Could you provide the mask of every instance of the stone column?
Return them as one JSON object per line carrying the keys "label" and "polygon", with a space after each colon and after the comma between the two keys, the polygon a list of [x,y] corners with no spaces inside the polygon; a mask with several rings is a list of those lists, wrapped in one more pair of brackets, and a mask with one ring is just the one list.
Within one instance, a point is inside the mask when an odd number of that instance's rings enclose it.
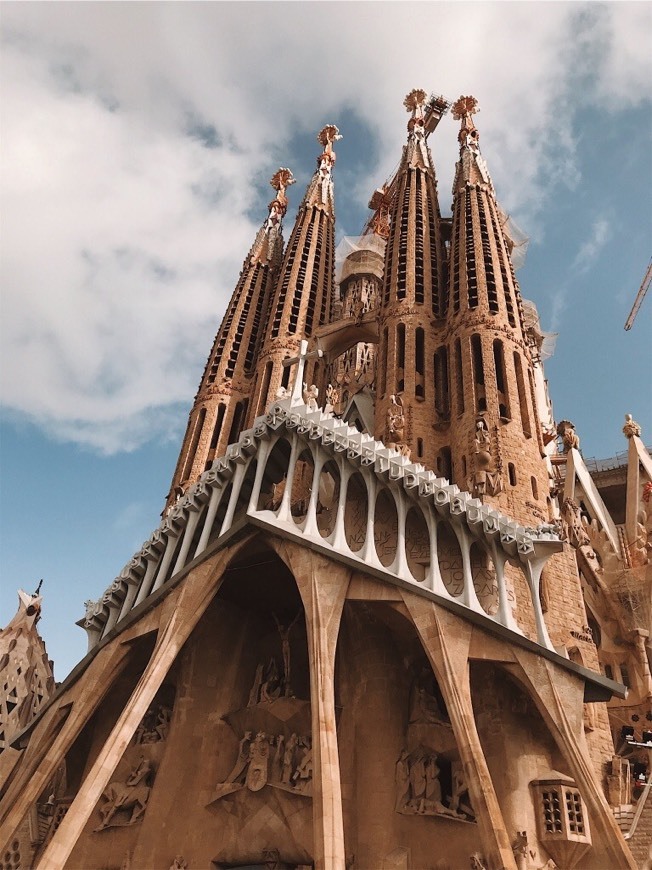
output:
{"label": "stone column", "polygon": [[583,680],[533,653],[514,647],[514,653],[519,665],[507,667],[521,682],[525,682],[530,695],[540,712],[569,767],[572,775],[588,808],[593,834],[598,835],[600,847],[608,858],[611,866],[631,870],[637,867],[599,784],[596,779],[584,739],[579,738],[583,733],[583,703],[584,685]]}
{"label": "stone column", "polygon": [[447,707],[462,763],[484,850],[484,857],[490,870],[516,870],[511,844],[476,728],[470,692],[468,656],[473,628],[471,624],[429,601],[404,591],[403,597],[435,674]]}
{"label": "stone column", "polygon": [[127,704],[85,778],[71,806],[45,851],[38,865],[38,870],[58,870],[64,866],[143,717],[185,642],[212,600],[224,575],[225,566],[233,555],[232,549],[227,549],[200,566],[187,577],[173,608],[166,608],[164,601],[161,623],[153,653]]}
{"label": "stone column", "polygon": [[345,870],[345,853],[339,759],[337,741],[334,689],[335,656],[342,611],[351,575],[350,570],[310,550],[291,543],[270,540],[270,543],[290,568],[295,578],[305,608],[310,669],[310,685],[313,743],[313,821],[314,837],[313,854],[316,870]]}

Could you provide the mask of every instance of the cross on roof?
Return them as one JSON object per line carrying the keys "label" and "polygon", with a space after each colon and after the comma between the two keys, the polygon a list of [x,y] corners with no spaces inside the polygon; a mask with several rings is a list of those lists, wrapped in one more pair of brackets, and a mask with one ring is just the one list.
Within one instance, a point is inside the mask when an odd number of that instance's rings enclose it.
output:
{"label": "cross on roof", "polygon": [[296,357],[290,358],[283,360],[283,366],[285,367],[297,364],[291,395],[292,401],[302,401],[302,390],[304,371],[306,360],[313,358],[319,358],[323,356],[323,352],[320,348],[308,353],[308,341],[304,339],[300,342],[299,355]]}

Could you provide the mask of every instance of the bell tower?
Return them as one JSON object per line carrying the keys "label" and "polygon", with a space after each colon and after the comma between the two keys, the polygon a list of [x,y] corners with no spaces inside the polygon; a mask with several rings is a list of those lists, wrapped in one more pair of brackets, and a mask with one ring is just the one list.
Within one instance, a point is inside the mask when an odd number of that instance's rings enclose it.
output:
{"label": "bell tower", "polygon": [[[334,190],[332,174],[336,159],[333,143],[342,138],[336,125],[326,125],[316,137],[324,149],[317,159],[317,167],[299,209],[267,315],[262,345],[256,371],[256,385],[252,403],[248,415],[248,425],[265,410],[280,388],[288,388],[290,369],[283,366],[283,360],[296,357],[303,338],[309,339],[317,328],[330,320],[334,278],[334,247],[335,227]],[[320,380],[313,362],[305,376],[309,384]]]}
{"label": "bell tower", "polygon": [[463,95],[452,107],[453,118],[462,122],[458,136],[460,151],[453,188],[452,223],[449,278],[446,297],[441,304],[446,320],[435,356],[435,427],[444,428],[449,437],[435,458],[436,470],[484,501],[488,500],[525,525],[549,520],[547,500],[549,485],[536,397],[532,351],[524,322],[523,307],[510,256],[509,241],[502,228],[506,218],[498,206],[491,177],[479,146],[479,133],[473,120],[479,109],[476,98]]}
{"label": "bell tower", "polygon": [[228,444],[235,440],[243,427],[251,397],[253,377],[262,337],[261,328],[270,303],[270,296],[281,265],[283,253],[282,220],[289,206],[285,190],[295,181],[289,168],[280,168],[269,182],[277,193],[269,206],[269,213],[244,261],[238,282],[211,350],[193,406],[166,505],[170,505],[212,465],[213,459],[223,454]]}
{"label": "bell tower", "polygon": [[405,98],[404,104],[410,115],[407,141],[393,186],[391,221],[385,253],[384,277],[379,309],[380,328],[376,393],[375,437],[387,443],[392,443],[415,461],[430,465],[434,463],[433,439],[425,434],[432,426],[431,410],[435,392],[433,361],[436,347],[434,325],[443,317],[445,298],[445,253],[440,229],[441,225],[435,173],[429,148],[426,143],[426,91],[414,88]]}

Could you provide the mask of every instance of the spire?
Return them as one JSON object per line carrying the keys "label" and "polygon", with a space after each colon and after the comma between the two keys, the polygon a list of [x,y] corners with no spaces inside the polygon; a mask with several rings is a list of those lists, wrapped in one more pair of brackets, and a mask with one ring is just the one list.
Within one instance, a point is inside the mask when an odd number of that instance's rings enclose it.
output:
{"label": "spire", "polygon": [[39,586],[33,594],[18,589],[18,611],[5,628],[0,630],[0,753],[10,744],[12,737],[28,724],[45,704],[55,688],[52,665],[48,658],[45,645],[36,627],[41,615],[42,598]]}
{"label": "spire", "polygon": [[[327,322],[331,312],[334,277],[334,250],[335,224],[333,170],[336,160],[334,143],[342,138],[337,127],[329,123],[320,131],[317,138],[323,149],[317,159],[317,168],[309,183],[298,212],[269,309],[258,368],[256,394],[249,416],[250,421],[263,411],[280,386],[288,387],[289,368],[284,370],[282,360],[297,354],[301,339],[309,339],[315,329]],[[318,362],[311,365],[311,377],[315,377],[315,366]]]}
{"label": "spire", "polygon": [[480,136],[472,117],[481,111],[476,98],[472,96],[462,96],[452,105],[452,115],[455,120],[461,120],[461,127],[457,137],[460,145],[460,156],[453,188],[453,195],[461,183],[479,183],[489,185],[492,193],[494,192],[486,163],[480,152],[479,140]]}
{"label": "spire", "polygon": [[407,126],[407,137],[398,171],[390,186],[391,202],[390,224],[385,253],[383,288],[379,309],[381,327],[376,385],[376,437],[396,441],[395,432],[388,430],[396,395],[400,400],[406,422],[400,449],[410,451],[413,459],[427,461],[432,439],[415,436],[433,423],[425,418],[431,412],[434,389],[432,360],[435,349],[435,332],[432,321],[442,318],[445,312],[445,250],[441,233],[441,221],[435,173],[430,152],[426,143],[428,101],[425,89],[413,89],[405,98],[403,103],[410,116]]}
{"label": "spire", "polygon": [[295,180],[290,169],[281,167],[269,182],[277,193],[268,207],[268,216],[258,231],[253,244],[243,264],[237,284],[209,356],[195,401],[168,497],[168,506],[210,466],[212,462],[241,431],[246,415],[251,393],[252,381],[262,336],[261,329],[270,301],[270,295],[282,261],[283,252],[282,221],[288,206],[286,190]]}

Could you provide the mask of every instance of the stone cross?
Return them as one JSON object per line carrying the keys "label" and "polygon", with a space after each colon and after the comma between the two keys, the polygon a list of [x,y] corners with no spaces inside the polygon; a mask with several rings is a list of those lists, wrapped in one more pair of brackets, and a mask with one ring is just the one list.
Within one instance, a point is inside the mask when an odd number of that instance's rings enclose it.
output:
{"label": "stone cross", "polygon": [[314,351],[308,353],[308,341],[304,339],[300,342],[299,355],[296,357],[290,358],[283,360],[283,366],[285,367],[297,364],[291,396],[292,401],[302,401],[302,389],[305,364],[306,360],[317,357],[318,358],[323,357],[323,351],[318,348]]}

